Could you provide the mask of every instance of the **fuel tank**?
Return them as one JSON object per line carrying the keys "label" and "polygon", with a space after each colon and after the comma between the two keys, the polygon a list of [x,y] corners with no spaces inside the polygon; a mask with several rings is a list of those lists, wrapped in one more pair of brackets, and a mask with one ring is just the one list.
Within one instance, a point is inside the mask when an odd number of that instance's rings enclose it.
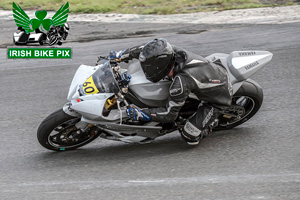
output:
{"label": "fuel tank", "polygon": [[130,82],[129,84],[129,88],[134,94],[142,103],[147,105],[150,107],[159,107],[166,106],[167,101],[169,96],[169,90],[171,83],[171,81],[167,80],[162,80],[156,83],[151,82],[147,80],[143,72],[139,62],[137,61],[128,66],[128,70],[127,73],[132,77]]}

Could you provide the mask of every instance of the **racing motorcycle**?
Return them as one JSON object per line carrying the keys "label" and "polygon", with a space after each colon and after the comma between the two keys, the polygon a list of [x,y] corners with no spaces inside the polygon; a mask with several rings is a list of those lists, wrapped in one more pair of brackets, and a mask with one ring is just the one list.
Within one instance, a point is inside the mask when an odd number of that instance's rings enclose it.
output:
{"label": "racing motorcycle", "polygon": [[[181,131],[186,120],[196,111],[200,102],[192,93],[189,97],[180,111],[177,119],[171,123],[131,121],[125,112],[128,107],[133,105],[139,108],[144,108],[161,107],[166,105],[169,94],[170,80],[164,79],[156,83],[153,83],[147,80],[141,68],[139,62],[132,62],[126,70],[120,67],[121,62],[103,57],[100,58],[95,66],[81,65],[76,72],[70,86],[67,98],[67,103],[60,109],[54,112],[44,119],[40,125],[37,132],[37,137],[40,144],[47,149],[57,151],[62,151],[75,149],[89,143],[98,137],[106,139],[140,144],[148,143],[161,136],[178,130]],[[263,102],[263,93],[261,85],[248,78],[266,65],[272,58],[273,54],[267,51],[235,51],[229,54],[216,53],[206,57],[206,59],[224,67],[228,73],[229,79],[233,87],[232,105],[228,108],[222,111],[218,118],[210,127],[215,130],[230,129],[244,123],[256,114]],[[102,60],[100,65],[99,60]]]}
{"label": "racing motorcycle", "polygon": [[66,39],[68,35],[69,27],[68,23],[65,23],[64,26],[52,26],[48,32],[47,34],[47,38],[49,46],[56,45],[54,44],[62,45],[62,41]]}

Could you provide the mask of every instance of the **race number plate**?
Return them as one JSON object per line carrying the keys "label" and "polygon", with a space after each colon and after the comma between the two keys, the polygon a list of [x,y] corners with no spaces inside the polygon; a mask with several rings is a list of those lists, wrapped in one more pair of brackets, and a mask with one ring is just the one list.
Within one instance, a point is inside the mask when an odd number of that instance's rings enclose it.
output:
{"label": "race number plate", "polygon": [[95,94],[99,93],[99,91],[96,86],[93,80],[93,78],[91,75],[85,82],[82,86],[83,86],[83,89],[86,94]]}

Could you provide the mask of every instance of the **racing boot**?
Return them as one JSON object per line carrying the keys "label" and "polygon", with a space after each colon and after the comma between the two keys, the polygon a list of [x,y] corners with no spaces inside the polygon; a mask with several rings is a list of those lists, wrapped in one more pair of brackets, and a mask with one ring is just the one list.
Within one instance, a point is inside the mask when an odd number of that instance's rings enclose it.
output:
{"label": "racing boot", "polygon": [[192,145],[198,145],[201,139],[202,139],[212,133],[213,129],[214,128],[219,125],[218,124],[219,120],[217,119],[215,119],[209,126],[207,129],[202,130],[199,136],[195,137],[194,137],[191,135],[190,135],[182,130],[181,129],[181,134],[182,138],[186,141],[187,144]]}
{"label": "racing boot", "polygon": [[180,130],[181,135],[184,141],[189,145],[198,145],[201,139],[206,135],[207,131],[205,130],[202,131],[200,130],[191,123],[188,121],[185,125],[183,129]]}
{"label": "racing boot", "polygon": [[217,117],[219,114],[219,109],[216,108],[211,105],[205,104],[201,104],[198,108],[197,112],[188,119],[181,132],[182,138],[190,145],[197,145],[203,137],[205,137],[212,131],[213,127],[214,127],[218,125],[218,121]]}

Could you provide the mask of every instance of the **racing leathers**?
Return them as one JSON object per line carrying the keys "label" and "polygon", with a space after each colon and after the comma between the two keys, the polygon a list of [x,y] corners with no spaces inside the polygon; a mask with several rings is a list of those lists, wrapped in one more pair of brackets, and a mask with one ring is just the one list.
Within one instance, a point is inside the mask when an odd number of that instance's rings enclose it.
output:
{"label": "racing leathers", "polygon": [[[175,59],[174,74],[172,78],[172,83],[169,92],[169,98],[166,107],[152,108],[143,108],[142,111],[146,114],[150,116],[152,121],[162,122],[163,123],[174,122],[178,115],[181,108],[189,96],[196,96],[202,103],[199,104],[198,109],[187,121],[182,131],[182,136],[187,142],[189,141],[198,140],[204,130],[207,130],[209,125],[219,116],[220,109],[231,105],[232,87],[225,69],[220,65],[211,62],[200,56],[175,46],[172,46],[175,53]],[[134,47],[123,53],[125,60],[127,55],[127,59],[139,58],[139,54],[143,46]]]}

